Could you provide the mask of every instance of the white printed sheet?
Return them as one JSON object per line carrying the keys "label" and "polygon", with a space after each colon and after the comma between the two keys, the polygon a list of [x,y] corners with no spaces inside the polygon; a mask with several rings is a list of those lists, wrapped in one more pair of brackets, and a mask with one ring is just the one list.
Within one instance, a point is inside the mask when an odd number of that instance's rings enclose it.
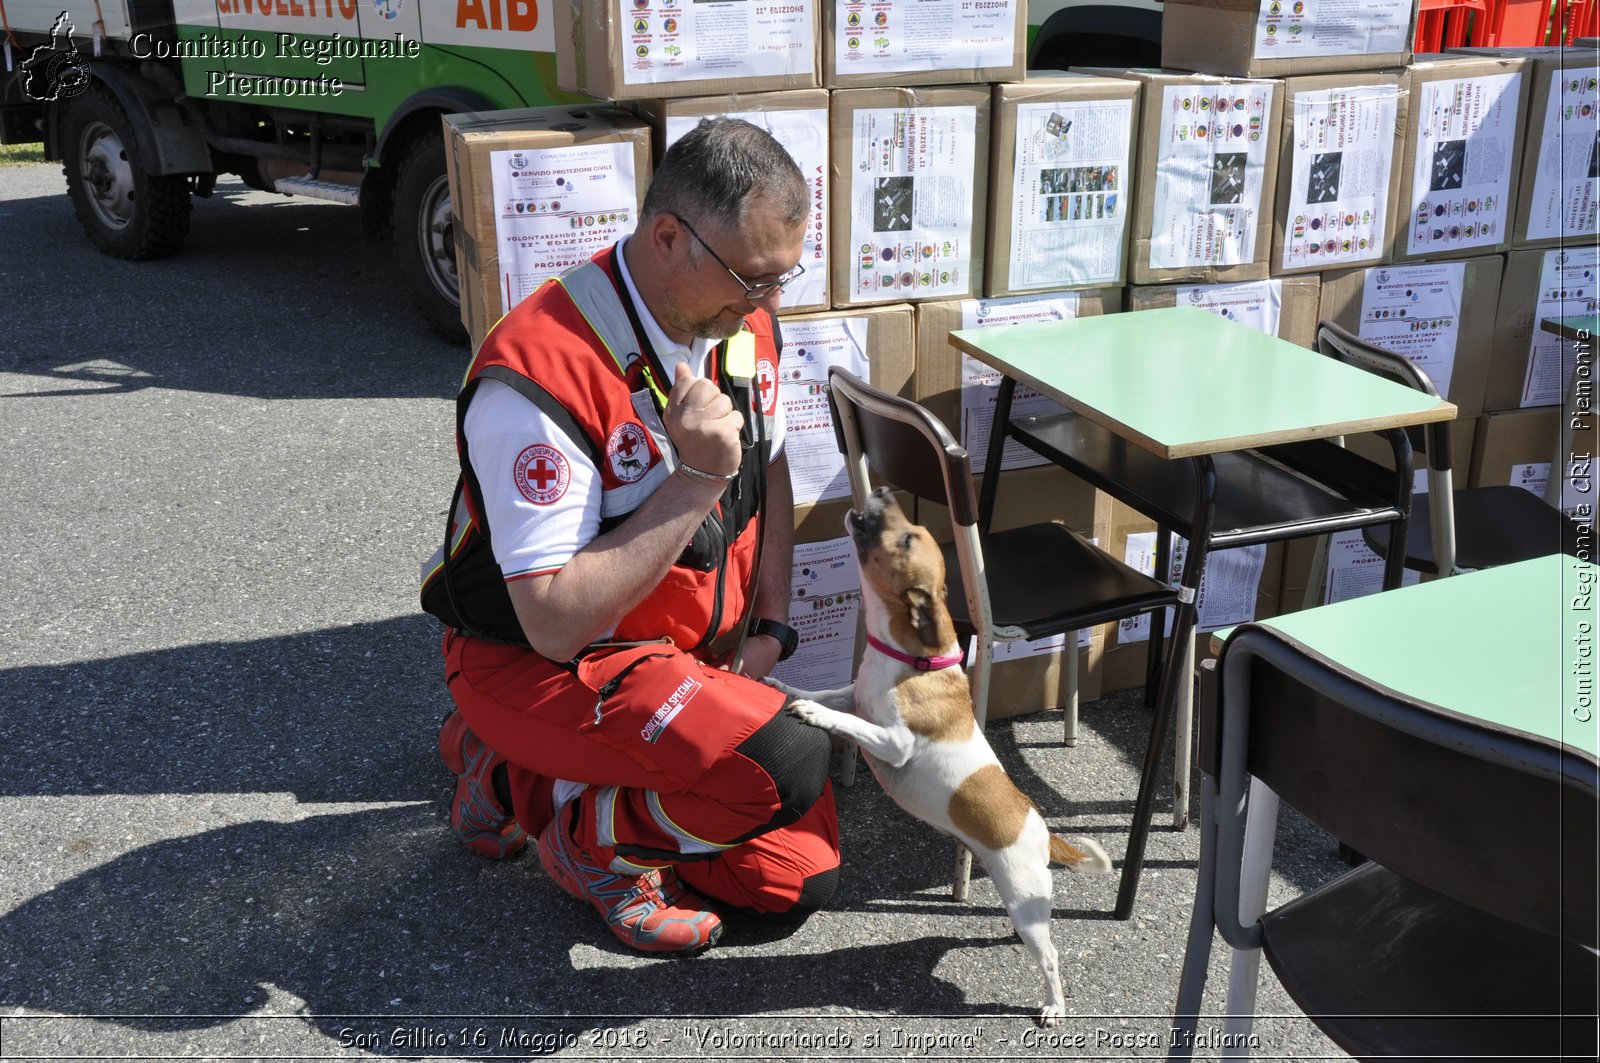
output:
{"label": "white printed sheet", "polygon": [[547,280],[632,232],[636,224],[637,202],[634,148],[632,144],[599,144],[541,149],[514,149],[489,152],[495,211],[495,235],[499,264],[502,310],[508,311]]}
{"label": "white printed sheet", "polygon": [[984,207],[974,202],[975,146],[977,113],[974,107],[930,107],[894,109],[863,109],[853,113],[852,158],[856,162],[850,220],[850,246],[836,253],[852,255],[848,299],[922,298],[965,295],[970,290],[972,263],[984,253],[972,242],[972,217]]}
{"label": "white printed sheet", "polygon": [[1371,85],[1300,93],[1293,100],[1292,142],[1284,148],[1292,152],[1291,181],[1285,210],[1287,219],[1280,265],[1282,269],[1329,268],[1382,256],[1386,229],[1398,94],[1396,85]]}
{"label": "white printed sheet", "polygon": [[1400,205],[1408,211],[1406,250],[1411,255],[1435,254],[1500,243],[1508,234],[1515,207],[1509,194],[1514,168],[1522,165],[1514,150],[1522,74],[1499,75],[1423,83],[1414,90],[1419,94],[1416,156],[1413,170],[1411,203]]}
{"label": "white printed sheet", "polygon": [[1235,265],[1254,260],[1263,191],[1267,182],[1266,158],[1274,85],[1270,83],[1240,83],[1231,85],[1167,86],[1162,95],[1163,120],[1158,142],[1149,266],[1156,269]]}
{"label": "white printed sheet", "polygon": [[1011,249],[1006,286],[1017,291],[1117,283],[1121,275],[1128,213],[1131,208],[1128,173],[1133,115],[1133,100],[1020,103],[1017,109],[1017,135],[1014,162]]}
{"label": "white printed sheet", "polygon": [[843,456],[839,453],[826,391],[829,368],[837,365],[863,379],[871,379],[867,349],[870,319],[842,317],[805,320],[785,319],[783,325],[784,346],[780,366],[780,394],[784,412],[784,450],[787,454],[796,507],[849,496],[850,490]]}
{"label": "white printed sheet", "polygon": [[770,77],[811,72],[815,69],[815,8],[812,0],[613,0],[614,12],[630,30],[621,36],[624,84],[637,85],[712,79]]}
{"label": "white printed sheet", "polygon": [[835,72],[840,75],[874,75],[906,72],[967,70],[1010,66],[1016,55],[1017,5],[1025,0],[838,0],[835,33]]}

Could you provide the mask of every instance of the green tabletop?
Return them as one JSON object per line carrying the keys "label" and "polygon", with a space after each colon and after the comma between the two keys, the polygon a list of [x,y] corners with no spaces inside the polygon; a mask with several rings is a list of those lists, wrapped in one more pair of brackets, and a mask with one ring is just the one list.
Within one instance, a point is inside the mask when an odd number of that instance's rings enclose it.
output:
{"label": "green tabletop", "polygon": [[1261,622],[1354,672],[1396,692],[1482,721],[1557,741],[1596,757],[1600,661],[1600,569],[1565,554],[1553,556],[1487,569],[1295,613]]}
{"label": "green tabletop", "polygon": [[1452,419],[1455,406],[1199,308],[1178,307],[1005,327],[953,331],[949,341],[961,350],[1159,456],[1170,459]]}
{"label": "green tabletop", "polygon": [[1600,323],[1600,314],[1591,314],[1552,318],[1544,318],[1541,322],[1541,329],[1569,340],[1592,340],[1596,330]]}

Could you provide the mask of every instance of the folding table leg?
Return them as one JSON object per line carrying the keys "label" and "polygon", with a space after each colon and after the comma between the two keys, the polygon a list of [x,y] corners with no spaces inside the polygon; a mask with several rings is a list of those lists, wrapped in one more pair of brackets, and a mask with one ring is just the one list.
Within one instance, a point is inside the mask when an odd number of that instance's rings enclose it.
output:
{"label": "folding table leg", "polygon": [[1179,674],[1178,664],[1186,641],[1192,639],[1197,617],[1198,586],[1203,575],[1215,506],[1216,477],[1215,464],[1208,455],[1194,457],[1198,498],[1192,526],[1193,540],[1186,556],[1178,589],[1179,603],[1174,612],[1173,635],[1167,655],[1146,753],[1113,917],[1122,921],[1130,917],[1137,892],[1151,819],[1155,785],[1169,727],[1181,696],[1177,684],[1188,683],[1188,678]]}
{"label": "folding table leg", "polygon": [[1077,746],[1078,737],[1079,683],[1078,632],[1067,632],[1067,644],[1063,649],[1063,657],[1065,664],[1065,683],[1067,690],[1064,708],[1063,732],[1063,744],[1069,748]]}
{"label": "folding table leg", "polygon": [[1176,710],[1177,718],[1175,749],[1172,826],[1175,831],[1187,830],[1189,822],[1189,787],[1193,746],[1194,696],[1193,674],[1198,633],[1185,641],[1182,659],[1179,663],[1182,685],[1179,691],[1180,700]]}
{"label": "folding table leg", "polygon": [[[1240,877],[1239,919],[1242,925],[1249,926],[1259,921],[1265,910],[1280,799],[1272,790],[1257,780],[1251,778]],[[1235,1052],[1225,1053],[1223,1058],[1248,1058],[1249,1035],[1253,1026],[1261,956],[1260,949],[1234,950],[1231,962],[1224,1034],[1224,1044],[1242,1046]]]}

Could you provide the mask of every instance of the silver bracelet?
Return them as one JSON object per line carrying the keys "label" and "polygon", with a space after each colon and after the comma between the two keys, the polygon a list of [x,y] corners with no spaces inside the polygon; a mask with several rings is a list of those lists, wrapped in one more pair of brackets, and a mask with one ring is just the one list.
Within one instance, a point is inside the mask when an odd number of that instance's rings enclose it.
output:
{"label": "silver bracelet", "polygon": [[680,460],[677,464],[676,468],[694,478],[713,483],[729,483],[738,476],[739,470],[724,475],[711,473],[692,466]]}

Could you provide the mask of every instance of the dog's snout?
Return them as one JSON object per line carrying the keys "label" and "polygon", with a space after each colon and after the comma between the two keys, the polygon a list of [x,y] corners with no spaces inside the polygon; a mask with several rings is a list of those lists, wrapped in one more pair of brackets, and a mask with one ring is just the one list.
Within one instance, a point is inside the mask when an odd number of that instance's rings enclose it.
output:
{"label": "dog's snout", "polygon": [[876,541],[883,529],[887,509],[894,504],[892,491],[886,487],[879,487],[870,493],[861,508],[850,510],[846,518],[847,529],[852,535],[857,543],[865,545]]}

